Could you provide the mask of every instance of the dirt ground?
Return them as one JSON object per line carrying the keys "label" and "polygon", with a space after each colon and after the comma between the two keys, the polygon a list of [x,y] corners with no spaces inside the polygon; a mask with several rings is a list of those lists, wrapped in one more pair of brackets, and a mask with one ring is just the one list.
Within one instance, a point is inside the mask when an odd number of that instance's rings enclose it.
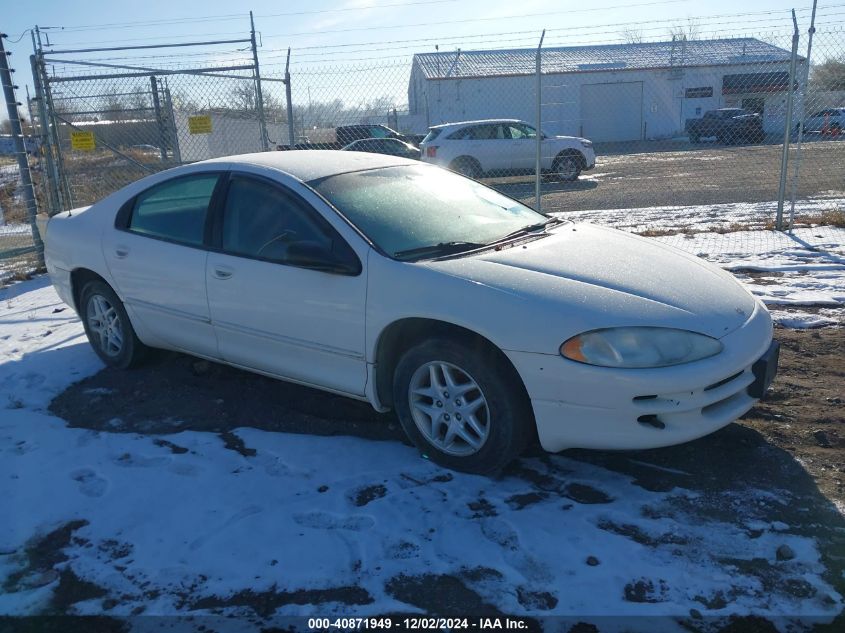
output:
{"label": "dirt ground", "polygon": [[[769,395],[741,420],[705,438],[675,447],[638,452],[564,451],[565,457],[630,476],[635,485],[651,491],[690,490],[697,496],[695,502],[675,501],[677,506],[660,512],[733,522],[745,531],[750,520],[783,522],[791,533],[815,538],[826,570],[824,577],[841,595],[845,595],[845,357],[845,328],[833,327],[810,331],[776,330],[776,337],[782,344],[780,371]],[[175,354],[162,354],[146,366],[130,372],[107,369],[70,387],[53,401],[50,410],[73,426],[109,432],[164,435],[155,442],[176,452],[187,450],[166,440],[167,434],[190,430],[218,433],[228,448],[248,457],[256,454],[231,429],[244,426],[293,433],[358,436],[378,441],[406,442],[392,414],[377,414],[366,404]],[[448,575],[429,574],[412,577],[399,576],[387,590],[399,600],[426,611],[444,615],[493,610],[472,588],[472,579]],[[517,461],[501,476],[521,478],[533,491],[527,504],[557,492],[576,504],[613,503],[590,486],[566,484],[566,471],[557,472],[548,459],[545,473]],[[772,595],[803,597],[807,589],[800,579],[780,578],[765,558],[748,560],[731,559],[722,562],[758,578]],[[693,631],[774,631],[772,622],[751,616],[733,621],[725,628],[697,628],[694,621],[686,620]],[[652,548],[662,544],[630,525],[610,522],[600,527]],[[258,612],[270,597],[246,591],[236,595],[239,604]],[[737,506],[737,498],[750,489],[756,491],[752,507]],[[815,631],[845,631],[845,614],[834,622]],[[707,609],[722,608],[724,595],[701,601]],[[67,578],[71,597],[78,582],[84,590],[84,579]],[[224,607],[230,603],[216,598],[206,606]],[[626,599],[639,602],[637,586]]]}
{"label": "dirt ground", "polygon": [[[271,431],[320,435],[350,435],[378,440],[407,441],[392,414],[378,414],[364,403],[177,354],[161,353],[159,358],[131,372],[107,369],[72,386],[53,401],[51,411],[74,426],[106,431],[164,434],[190,430],[213,432],[232,438],[234,450],[241,450],[230,430],[243,425]],[[757,432],[768,443],[791,454],[810,474],[824,495],[845,512],[845,327],[805,331],[777,328],[776,337],[782,344],[779,373],[767,397],[744,416],[737,424]],[[689,451],[683,447],[639,452],[655,463],[669,466]],[[613,459],[614,453],[573,451],[592,461],[591,454]],[[684,446],[700,448],[716,441],[705,438]],[[727,429],[720,434],[731,434],[739,431]]]}

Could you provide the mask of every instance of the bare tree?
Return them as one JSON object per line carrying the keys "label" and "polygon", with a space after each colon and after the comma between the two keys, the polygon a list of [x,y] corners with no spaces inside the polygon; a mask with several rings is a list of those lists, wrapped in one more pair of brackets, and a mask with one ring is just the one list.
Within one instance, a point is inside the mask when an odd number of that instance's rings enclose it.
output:
{"label": "bare tree", "polygon": [[700,38],[701,32],[701,26],[699,21],[694,18],[688,18],[686,24],[681,23],[677,23],[670,27],[667,34],[672,40],[696,40]]}
{"label": "bare tree", "polygon": [[644,41],[644,37],[643,33],[641,29],[631,28],[626,28],[619,33],[621,37],[625,43],[634,44],[642,43]]}
{"label": "bare tree", "polygon": [[832,58],[811,67],[810,84],[814,90],[837,91],[845,91],[845,57],[839,60]]}

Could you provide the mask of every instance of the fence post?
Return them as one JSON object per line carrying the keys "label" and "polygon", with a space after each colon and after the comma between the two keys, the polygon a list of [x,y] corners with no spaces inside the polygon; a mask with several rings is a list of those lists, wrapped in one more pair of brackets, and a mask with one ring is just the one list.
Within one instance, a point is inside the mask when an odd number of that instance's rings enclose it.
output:
{"label": "fence post", "polygon": [[163,119],[158,89],[158,83],[155,75],[151,75],[150,78],[153,105],[158,131],[160,155],[163,162],[167,160],[167,149],[166,134]]}
{"label": "fence post", "polygon": [[27,210],[27,219],[30,225],[34,245],[36,249],[39,268],[44,265],[43,245],[37,225],[37,206],[34,189],[29,168],[28,158],[18,111],[19,104],[16,99],[11,73],[8,63],[8,56],[12,54],[6,52],[3,40],[8,36],[0,32],[0,81],[2,85],[19,169],[20,179]]}
{"label": "fence post", "polygon": [[799,32],[794,9],[792,15],[794,31],[793,30],[791,57],[789,73],[789,82],[787,96],[787,106],[784,127],[784,137],[781,161],[781,168],[777,202],[776,229],[783,231],[783,214],[788,164],[788,157],[792,123],[793,102],[794,94],[794,84],[797,60],[797,52],[799,40]]}
{"label": "fence post", "polygon": [[541,113],[542,94],[541,77],[541,53],[542,45],[545,33],[545,29],[543,29],[536,53],[536,145],[535,168],[535,209],[538,213],[541,212],[541,152],[542,148]]}
{"label": "fence post", "polygon": [[48,127],[49,123],[46,112],[46,104],[40,78],[36,56],[32,55],[30,59],[32,69],[35,98],[38,104],[39,132],[40,136],[39,151],[45,160],[46,164],[46,171],[44,175],[45,183],[45,189],[48,193],[48,213],[52,215],[62,210],[62,204],[59,189],[59,177],[52,150]]}
{"label": "fence post", "polygon": [[289,69],[291,50],[289,46],[287,53],[284,79],[286,94],[286,101],[289,143],[289,144],[292,149],[295,143],[294,120],[294,113],[292,103],[292,96],[291,79]]}
{"label": "fence post", "polygon": [[796,201],[798,184],[800,177],[800,170],[802,155],[802,146],[804,130],[805,116],[806,111],[805,107],[809,82],[810,63],[811,57],[813,37],[815,32],[815,20],[817,4],[817,0],[813,0],[813,6],[810,27],[808,31],[808,42],[802,88],[798,111],[798,134],[796,148],[795,165],[791,189],[791,203],[789,225],[790,232],[792,230],[794,223]]}
{"label": "fence post", "polygon": [[261,137],[261,145],[264,151],[269,151],[269,141],[263,105],[263,98],[260,75],[255,30],[254,25],[253,12],[250,10],[251,38],[251,45],[254,63],[254,76],[256,96],[256,105]]}

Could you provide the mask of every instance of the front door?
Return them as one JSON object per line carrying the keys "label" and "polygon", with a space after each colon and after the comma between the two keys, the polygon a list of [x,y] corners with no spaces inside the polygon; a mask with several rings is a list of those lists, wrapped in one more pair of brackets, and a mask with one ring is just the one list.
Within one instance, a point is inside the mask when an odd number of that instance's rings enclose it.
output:
{"label": "front door", "polygon": [[205,272],[207,253],[203,244],[207,213],[212,196],[220,177],[220,173],[198,173],[160,183],[141,193],[126,205],[118,215],[116,227],[108,229],[103,235],[102,246],[107,265],[116,284],[118,293],[137,323],[139,333],[149,333],[146,343],[164,345],[205,356],[217,357],[217,342],[211,325],[205,286]]}
{"label": "front door", "polygon": [[297,265],[292,253],[303,244],[333,251],[340,259],[359,261],[348,245],[317,211],[296,194],[271,180],[244,174],[233,174],[230,179],[219,223],[218,252],[209,253],[206,270],[209,306],[222,357],[232,363],[294,380],[356,395],[363,395],[366,381],[365,326],[366,272],[356,274],[327,272]]}

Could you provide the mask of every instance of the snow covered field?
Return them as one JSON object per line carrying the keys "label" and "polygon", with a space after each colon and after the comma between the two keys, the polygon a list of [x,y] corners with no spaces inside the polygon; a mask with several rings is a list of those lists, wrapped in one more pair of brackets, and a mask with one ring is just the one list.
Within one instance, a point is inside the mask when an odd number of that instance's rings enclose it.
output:
{"label": "snow covered field", "polygon": [[[746,202],[727,204],[711,204],[691,206],[671,206],[561,212],[561,216],[576,222],[582,221],[611,226],[623,230],[640,233],[649,230],[674,231],[712,231],[728,229],[736,224],[754,230],[765,228],[776,217],[777,201],[762,202]],[[803,199],[796,204],[796,218],[811,216],[834,209],[845,209],[845,199],[841,198]],[[790,205],[788,200],[785,207],[785,221],[789,220]]]}
{"label": "snow covered field", "polygon": [[[72,383],[100,370],[101,364],[89,347],[76,315],[59,301],[45,276],[0,290],[0,614],[30,614],[54,610],[83,614],[167,614],[352,615],[424,612],[439,589],[460,586],[481,608],[519,615],[558,615],[576,618],[554,624],[559,630],[602,613],[630,616],[672,616],[678,620],[751,613],[769,617],[784,631],[797,616],[829,621],[844,604],[828,579],[814,532],[802,523],[812,502],[796,489],[750,485],[719,489],[697,483],[696,466],[669,469],[645,460],[618,458],[641,475],[635,476],[575,457],[549,456],[526,458],[498,480],[447,472],[422,459],[414,449],[396,442],[272,433],[242,427],[233,431],[246,450],[233,450],[218,434],[187,431],[161,436],[71,428],[46,410],[51,399]],[[756,294],[800,325],[841,323],[845,296],[845,229],[825,229],[823,241],[809,228],[791,237],[764,232],[659,237],[734,270]],[[650,630],[685,630],[674,618]],[[671,485],[648,485],[649,475],[670,480]],[[792,306],[822,306],[817,312],[794,312]],[[91,393],[91,398],[109,398],[109,393]]]}

